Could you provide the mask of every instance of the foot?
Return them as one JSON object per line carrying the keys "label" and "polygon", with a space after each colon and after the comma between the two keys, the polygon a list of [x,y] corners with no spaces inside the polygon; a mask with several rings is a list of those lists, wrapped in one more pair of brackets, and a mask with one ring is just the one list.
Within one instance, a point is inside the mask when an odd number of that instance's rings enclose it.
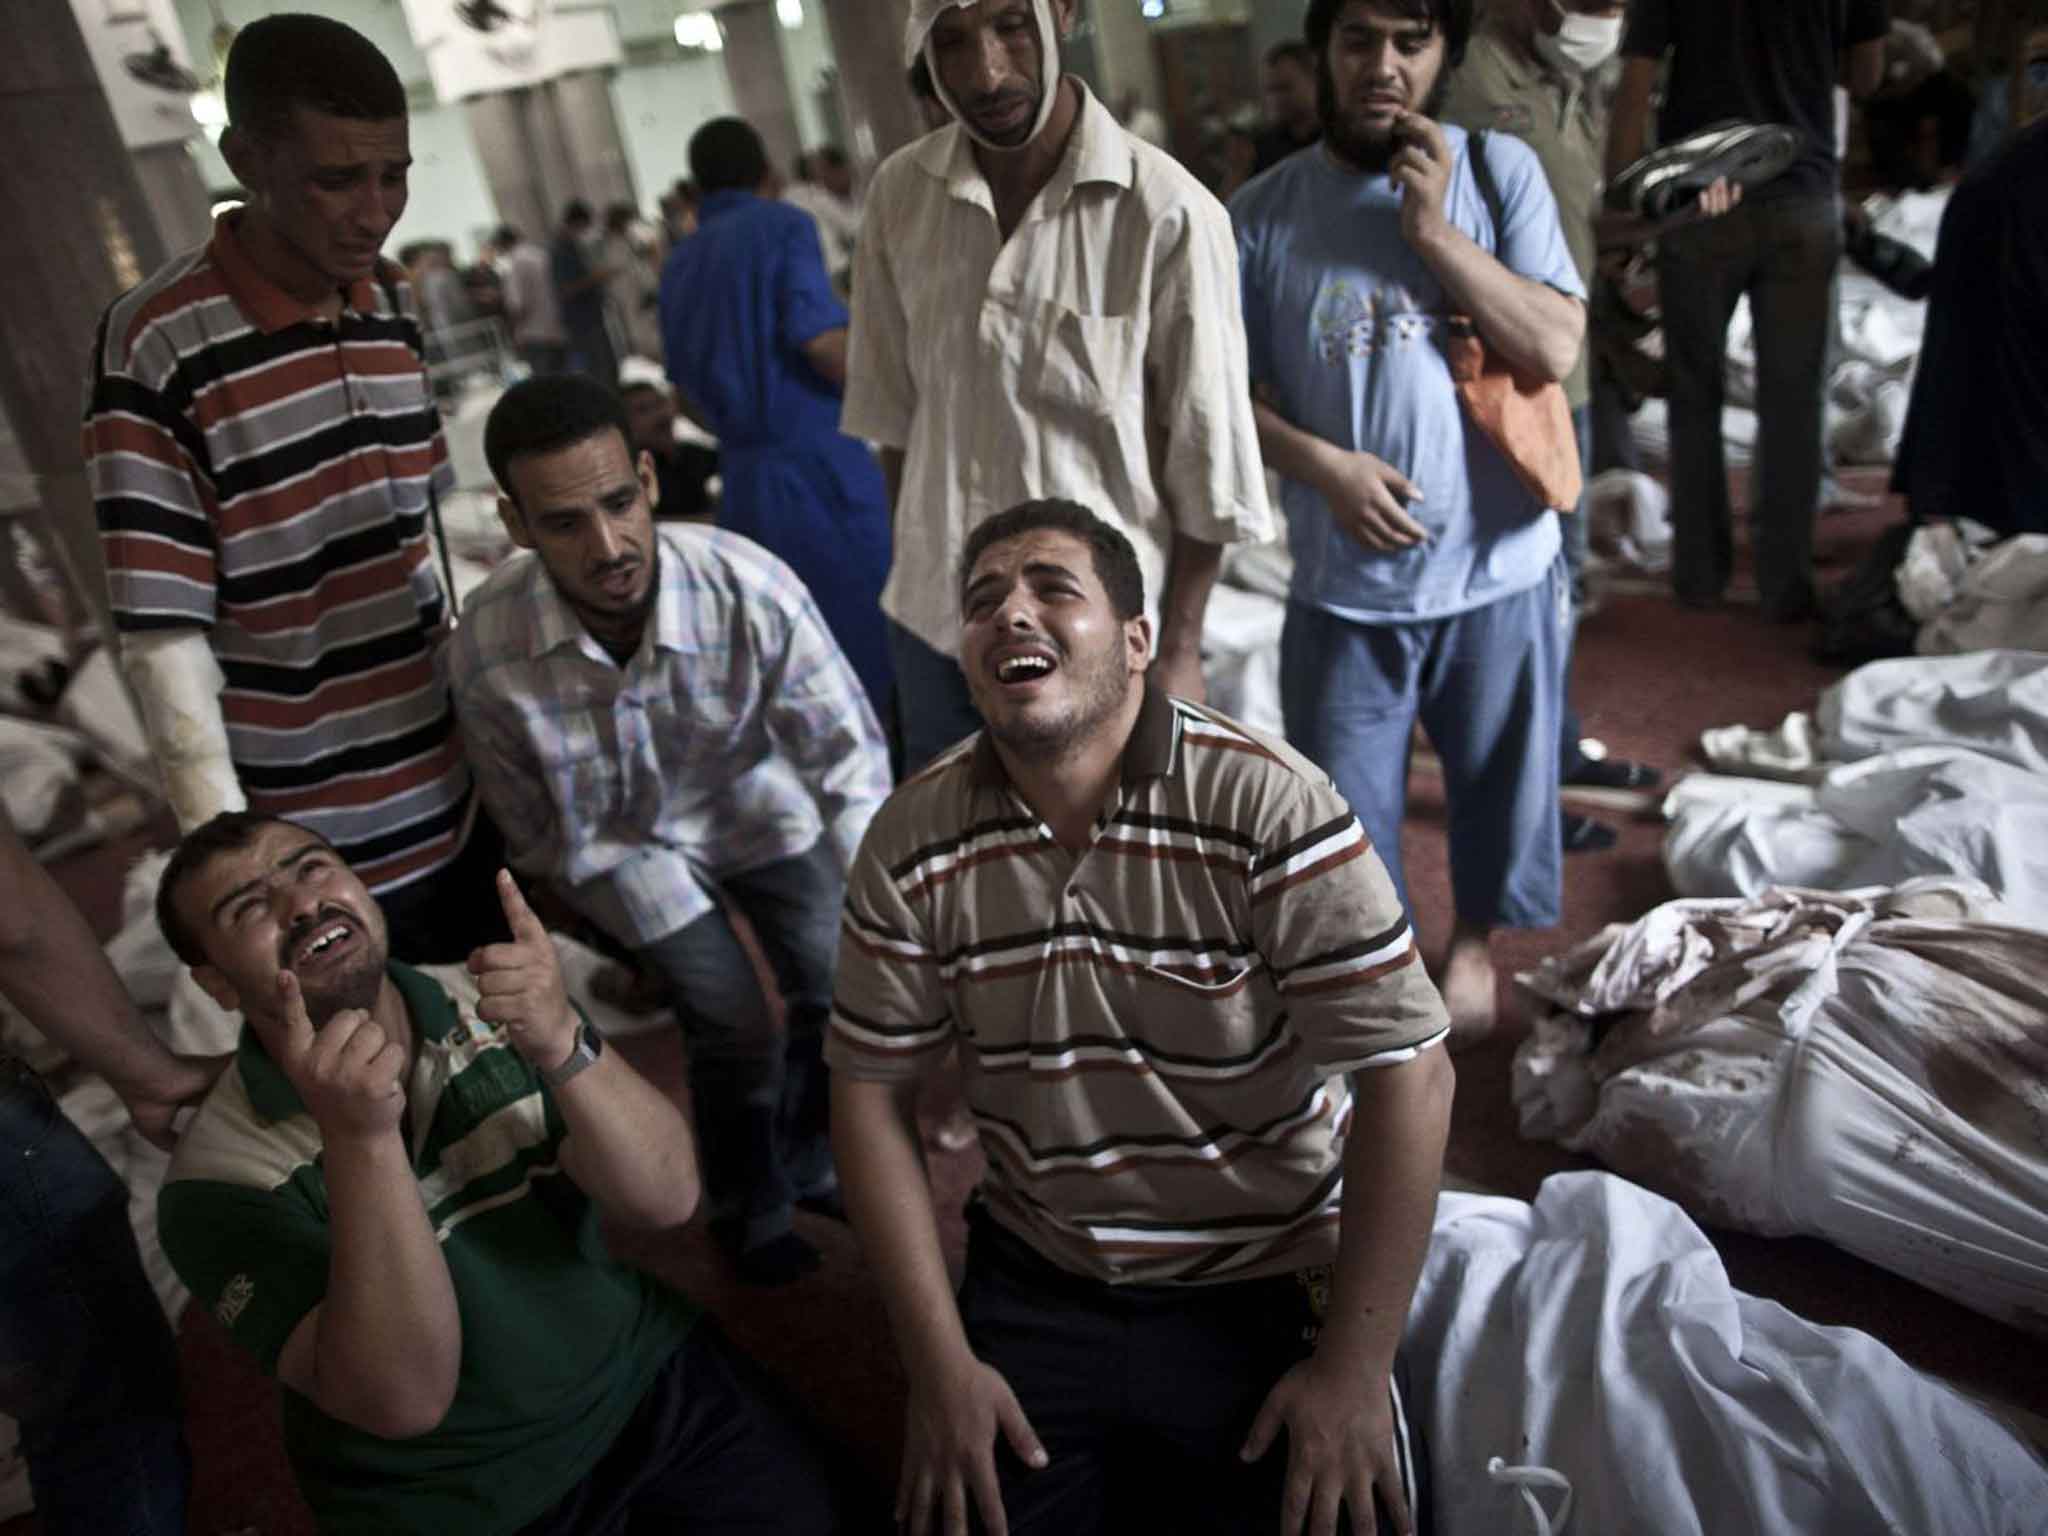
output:
{"label": "foot", "polygon": [[1627,790],[1644,790],[1656,787],[1662,780],[1661,771],[1651,766],[1630,760],[1607,757],[1597,758],[1583,757],[1563,775],[1562,783],[1582,787]]}
{"label": "foot", "polygon": [[818,1268],[822,1259],[818,1249],[792,1231],[739,1251],[735,1256],[735,1265],[743,1281],[750,1285],[770,1288],[788,1284]]}
{"label": "foot", "polygon": [[1562,833],[1563,851],[1567,854],[1591,853],[1608,851],[1618,844],[1618,834],[1612,827],[1591,818],[1571,813],[1564,813],[1562,817]]}
{"label": "foot", "polygon": [[1439,969],[1438,986],[1450,1017],[1450,1046],[1455,1052],[1484,1043],[1494,1035],[1499,1026],[1495,976],[1487,933],[1481,930],[1461,929],[1453,938]]}

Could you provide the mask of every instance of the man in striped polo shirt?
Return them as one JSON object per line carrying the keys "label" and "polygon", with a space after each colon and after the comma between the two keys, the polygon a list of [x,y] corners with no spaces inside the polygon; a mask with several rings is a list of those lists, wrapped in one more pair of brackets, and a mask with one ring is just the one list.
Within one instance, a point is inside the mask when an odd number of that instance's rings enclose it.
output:
{"label": "man in striped polo shirt", "polygon": [[[990,1532],[1213,1531],[1336,1531],[1341,1508],[1363,1530],[1405,1531],[1428,1511],[1393,1381],[1396,1349],[1431,1224],[1452,1090],[1445,1015],[1383,866],[1326,777],[1291,749],[1146,685],[1150,638],[1137,559],[1123,535],[1072,502],[1019,506],[976,529],[962,559],[963,667],[987,727],[900,789],[874,818],[849,883],[830,1039],[835,1144],[848,1208],[878,1275],[908,1368],[911,1396],[898,1511],[912,1533],[962,1530],[970,1504]],[[970,1219],[967,1277],[955,1304],[911,1118],[919,1077],[957,1041],[989,1173]]]}
{"label": "man in striped polo shirt", "polygon": [[438,656],[449,613],[431,555],[429,503],[453,481],[425,371],[417,311],[401,269],[378,254],[407,201],[408,137],[405,90],[387,60],[358,32],[322,17],[278,14],[241,29],[226,65],[229,124],[220,147],[249,194],[246,204],[221,216],[207,245],[178,258],[109,308],[93,356],[84,438],[125,670],[133,683],[182,828],[243,805],[303,821],[336,844],[387,906],[400,955],[449,959],[498,931],[488,880],[497,856],[487,823],[480,826]]}
{"label": "man in striped polo shirt", "polygon": [[656,1279],[608,1259],[598,1220],[627,1231],[671,1230],[689,1221],[700,1187],[690,1133],[678,1108],[603,1043],[567,1000],[553,943],[503,871],[496,892],[512,941],[479,948],[466,965],[417,970],[391,962],[379,905],[329,844],[302,826],[245,812],[216,818],[186,838],[161,877],[157,914],[167,937],[214,999],[246,1020],[237,1053],[182,1140],[158,1201],[163,1247],[195,1297],[282,1387],[286,1451],[319,1529],[328,1536],[570,1536],[635,1529],[825,1535],[844,1529],[838,1494],[805,1432],[707,1318]]}

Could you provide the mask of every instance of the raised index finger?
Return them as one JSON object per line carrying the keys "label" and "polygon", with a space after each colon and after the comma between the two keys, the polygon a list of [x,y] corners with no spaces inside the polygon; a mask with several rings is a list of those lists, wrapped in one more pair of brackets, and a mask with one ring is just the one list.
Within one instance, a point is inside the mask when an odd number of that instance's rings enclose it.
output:
{"label": "raised index finger", "polygon": [[315,1037],[315,1031],[305,1008],[302,991],[294,974],[287,970],[280,970],[277,979],[277,996],[285,1027],[286,1045],[293,1054],[298,1054],[310,1047]]}

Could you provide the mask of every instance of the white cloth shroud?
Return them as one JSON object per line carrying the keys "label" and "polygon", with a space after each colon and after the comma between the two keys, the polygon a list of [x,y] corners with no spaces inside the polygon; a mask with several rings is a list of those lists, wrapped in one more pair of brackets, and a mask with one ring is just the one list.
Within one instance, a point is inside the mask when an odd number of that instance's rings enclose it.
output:
{"label": "white cloth shroud", "polygon": [[[1664,860],[1674,888],[1683,896],[1755,896],[1775,884],[1840,890],[1944,873],[1982,880],[2028,922],[2048,927],[2048,653],[1986,650],[1959,656],[1899,658],[1861,667],[1823,694],[1812,718],[1794,714],[1773,733],[1733,726],[1704,733],[1701,747],[1716,768],[1757,777],[1688,776],[1667,796]],[[1759,783],[1759,777],[1806,780],[1811,789]]]}
{"label": "white cloth shroud", "polygon": [[1552,1007],[1517,1053],[1512,1087],[1522,1135],[1586,1152],[1676,1198],[1705,1219],[1767,1235],[1813,1234],[1999,1320],[2048,1336],[2048,933],[2015,925],[1985,886],[1958,880],[1919,880],[1895,889],[1845,893],[1775,890],[1760,898],[1676,901],[1601,934],[1517,978]]}
{"label": "white cloth shroud", "polygon": [[[1443,1195],[1405,1339],[1413,1377],[1410,1412],[1423,1427],[1432,1466],[1438,1536],[1524,1536],[1533,1529],[1516,1486],[1485,1475],[1491,1457],[1553,1469],[1572,1487],[1575,1508],[1558,1530],[1592,1536],[2038,1536],[2048,1518],[2048,1468],[2002,1423],[1857,1330],[1817,1327],[1772,1302],[1735,1291],[1706,1235],[1674,1204],[1610,1174],[1569,1172],[1545,1180],[1534,1203],[1452,1192]],[[1554,1514],[1557,1495],[1539,1494]]]}

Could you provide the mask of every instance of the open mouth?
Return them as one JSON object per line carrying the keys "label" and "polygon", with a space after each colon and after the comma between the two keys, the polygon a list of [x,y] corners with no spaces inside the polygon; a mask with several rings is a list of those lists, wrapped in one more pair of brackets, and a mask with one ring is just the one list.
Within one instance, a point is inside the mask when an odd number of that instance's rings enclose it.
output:
{"label": "open mouth", "polygon": [[597,576],[597,584],[602,591],[616,597],[630,596],[636,588],[641,568],[636,564]]}
{"label": "open mouth", "polygon": [[1027,688],[1042,682],[1058,668],[1057,658],[1049,651],[1035,649],[1011,653],[996,660],[993,669],[997,681],[1006,688]]}
{"label": "open mouth", "polygon": [[315,924],[305,938],[296,944],[292,951],[292,969],[296,971],[316,970],[342,957],[352,948],[356,933],[355,926],[346,920],[330,918]]}

